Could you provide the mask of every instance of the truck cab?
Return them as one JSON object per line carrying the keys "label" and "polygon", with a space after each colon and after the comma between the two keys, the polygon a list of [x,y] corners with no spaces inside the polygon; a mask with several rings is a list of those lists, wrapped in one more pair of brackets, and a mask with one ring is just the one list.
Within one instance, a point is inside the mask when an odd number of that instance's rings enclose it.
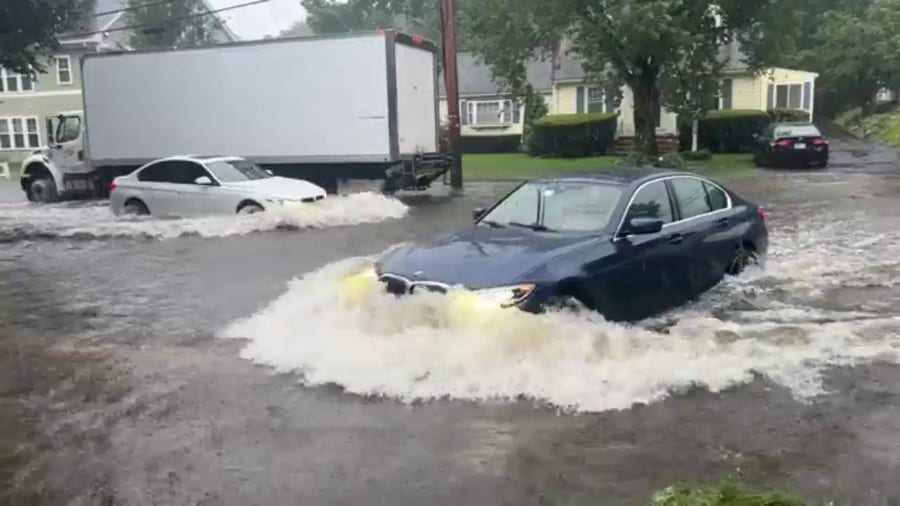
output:
{"label": "truck cab", "polygon": [[49,203],[73,196],[96,193],[100,188],[93,169],[86,161],[84,150],[84,127],[82,111],[68,111],[46,121],[48,145],[35,151],[23,161],[20,184],[28,199],[34,202]]}

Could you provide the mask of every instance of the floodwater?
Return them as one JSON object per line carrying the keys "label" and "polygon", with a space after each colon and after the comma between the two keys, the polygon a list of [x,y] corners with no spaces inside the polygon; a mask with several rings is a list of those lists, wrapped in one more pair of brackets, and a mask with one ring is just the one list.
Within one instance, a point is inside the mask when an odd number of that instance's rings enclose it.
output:
{"label": "floodwater", "polygon": [[900,494],[900,312],[900,171],[893,151],[852,141],[834,142],[835,166],[827,172],[768,172],[729,185],[767,207],[772,249],[765,267],[726,281],[696,302],[635,326],[612,324],[592,315],[559,313],[538,316],[476,308],[458,300],[428,294],[401,299],[342,283],[343,278],[389,247],[466,226],[473,206],[490,202],[510,188],[511,183],[472,183],[460,197],[442,190],[392,199],[365,192],[301,213],[197,220],[115,220],[96,203],[59,204],[46,209],[15,202],[0,204],[0,476],[0,502],[66,504],[626,504],[644,503],[653,489],[675,483],[737,478],[752,485],[787,488],[809,498],[877,505]]}

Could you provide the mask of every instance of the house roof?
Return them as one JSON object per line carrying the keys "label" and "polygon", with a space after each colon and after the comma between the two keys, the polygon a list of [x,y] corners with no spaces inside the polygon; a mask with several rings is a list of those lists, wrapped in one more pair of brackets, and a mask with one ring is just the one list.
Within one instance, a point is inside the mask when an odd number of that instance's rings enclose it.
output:
{"label": "house roof", "polygon": [[[90,15],[86,15],[84,20],[67,33],[60,36],[60,44],[67,47],[93,46],[116,49],[126,48],[129,35],[129,30],[120,30],[108,33],[100,33],[111,29],[124,27],[125,12],[121,10],[128,8],[128,0],[94,0],[94,7]],[[230,42],[240,40],[231,30],[223,19],[219,18],[221,42]],[[213,10],[207,0],[202,0],[208,10]]]}
{"label": "house roof", "polygon": [[[504,88],[494,80],[490,68],[479,61],[473,53],[459,53],[457,57],[460,96],[495,95],[502,94]],[[529,63],[527,70],[527,76],[529,81],[536,90],[547,91],[552,90],[552,68],[550,60],[536,59]],[[442,97],[446,95],[443,76],[440,77],[440,93]]]}

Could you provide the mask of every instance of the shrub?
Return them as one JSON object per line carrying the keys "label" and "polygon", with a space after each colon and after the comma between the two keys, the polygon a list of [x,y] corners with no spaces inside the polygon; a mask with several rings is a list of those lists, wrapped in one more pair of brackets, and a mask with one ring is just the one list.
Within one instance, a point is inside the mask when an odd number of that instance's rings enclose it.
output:
{"label": "shrub", "polygon": [[802,110],[792,109],[783,109],[775,109],[768,111],[770,117],[772,122],[808,122],[811,120],[808,112]]}
{"label": "shrub", "polygon": [[702,161],[711,160],[712,156],[711,152],[706,149],[701,149],[697,151],[686,151],[681,153],[681,155],[685,160],[692,161]]}
{"label": "shrub", "polygon": [[506,153],[518,151],[522,144],[522,135],[501,135],[497,136],[461,136],[461,149],[463,153]]}
{"label": "shrub", "polygon": [[[721,110],[719,111],[711,111],[704,119],[700,121],[698,134],[700,146],[714,153],[734,153],[749,152],[755,143],[754,134],[760,134],[771,122],[771,117],[765,111],[757,110]],[[691,128],[689,124],[682,124],[679,130],[682,149],[689,149],[691,142]]]}
{"label": "shrub", "polygon": [[534,156],[582,157],[606,154],[613,144],[615,138],[617,114],[595,113],[588,114],[560,115],[546,116],[534,122],[527,139],[529,153]]}

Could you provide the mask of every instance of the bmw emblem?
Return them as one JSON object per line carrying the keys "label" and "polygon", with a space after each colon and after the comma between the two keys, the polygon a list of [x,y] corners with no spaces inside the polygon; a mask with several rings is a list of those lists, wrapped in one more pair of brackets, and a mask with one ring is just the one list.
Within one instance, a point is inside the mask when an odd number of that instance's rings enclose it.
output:
{"label": "bmw emblem", "polygon": [[416,271],[413,276],[418,279],[419,278],[422,276],[423,272],[421,271]]}

